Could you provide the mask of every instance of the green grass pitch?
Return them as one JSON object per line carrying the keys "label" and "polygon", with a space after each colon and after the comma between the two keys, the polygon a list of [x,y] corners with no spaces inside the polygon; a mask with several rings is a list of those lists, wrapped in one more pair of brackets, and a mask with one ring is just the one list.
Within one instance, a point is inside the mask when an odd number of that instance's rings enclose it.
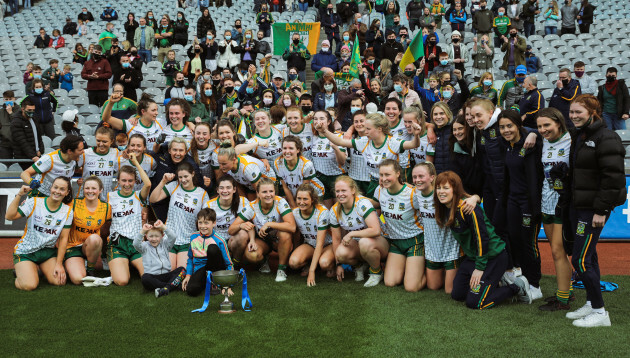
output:
{"label": "green grass pitch", "polygon": [[[273,357],[490,357],[502,355],[507,357],[606,356],[628,356],[630,331],[629,276],[607,276],[602,279],[618,283],[620,288],[612,293],[604,293],[606,307],[611,316],[612,327],[586,329],[573,327],[563,312],[548,313],[537,310],[538,302],[533,305],[504,303],[488,311],[471,310],[440,292],[406,293],[402,287],[388,288],[382,285],[368,290],[354,281],[351,273],[342,284],[319,275],[316,288],[307,288],[305,278],[292,274],[286,283],[274,283],[274,275],[265,275],[255,272],[248,276],[249,291],[253,302],[253,312],[238,311],[230,315],[220,315],[216,311],[223,296],[212,296],[208,312],[201,314],[189,312],[202,306],[203,297],[191,298],[179,291],[157,300],[152,293],[144,292],[137,277],[128,287],[53,287],[44,283],[35,292],[20,292],[14,288],[11,270],[2,270],[0,274],[0,303],[2,357],[52,356],[123,357],[148,356]],[[541,283],[546,297],[554,292],[555,280],[546,275]],[[576,290],[575,309],[585,302],[585,290]],[[232,300],[240,308],[240,285]]]}

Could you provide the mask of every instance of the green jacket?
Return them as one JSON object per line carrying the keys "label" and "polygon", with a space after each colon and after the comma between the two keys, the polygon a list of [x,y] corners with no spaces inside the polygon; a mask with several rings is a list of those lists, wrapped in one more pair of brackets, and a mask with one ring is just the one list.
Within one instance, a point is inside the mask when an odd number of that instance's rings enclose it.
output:
{"label": "green jacket", "polygon": [[200,117],[203,122],[208,122],[210,121],[210,117],[205,105],[198,101],[194,103],[189,103],[189,104],[191,108],[190,120],[194,122],[196,117]]}
{"label": "green jacket", "polygon": [[55,71],[59,69],[54,69],[50,67],[42,73],[42,77],[50,82],[50,88],[53,89],[58,89],[59,87],[59,79],[60,75],[57,75]]}
{"label": "green jacket", "polygon": [[[522,65],[526,65],[525,56],[525,52],[527,44],[524,37],[517,36],[516,41],[514,47],[514,65],[517,66]],[[511,37],[507,43],[503,42],[501,46],[501,51],[505,53],[502,66],[499,68],[502,70],[507,71],[510,54],[511,47],[509,41],[511,41]]]}

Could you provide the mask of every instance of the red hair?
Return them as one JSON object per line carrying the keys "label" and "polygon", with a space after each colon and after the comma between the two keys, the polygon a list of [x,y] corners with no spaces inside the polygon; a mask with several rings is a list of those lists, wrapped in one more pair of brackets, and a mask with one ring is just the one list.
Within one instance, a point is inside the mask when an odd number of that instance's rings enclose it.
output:
{"label": "red hair", "polygon": [[442,185],[447,184],[452,188],[453,193],[450,208],[440,202],[436,193],[434,195],[435,219],[440,227],[449,227],[453,225],[455,214],[458,209],[459,201],[470,196],[465,191],[460,177],[454,171],[445,171],[438,175],[435,181],[435,191],[437,194],[437,188]]}

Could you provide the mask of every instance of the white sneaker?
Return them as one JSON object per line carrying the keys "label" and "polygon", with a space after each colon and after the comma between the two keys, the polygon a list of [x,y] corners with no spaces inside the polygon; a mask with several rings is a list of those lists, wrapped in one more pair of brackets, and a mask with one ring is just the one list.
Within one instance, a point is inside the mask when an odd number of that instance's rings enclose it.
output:
{"label": "white sneaker", "polygon": [[566,318],[568,318],[574,320],[583,318],[591,314],[593,310],[591,305],[584,305],[575,311],[566,313]]}
{"label": "white sneaker", "polygon": [[355,276],[355,281],[364,281],[365,279],[365,271],[367,267],[365,264],[363,264],[358,267],[355,267],[355,272],[356,278]]}
{"label": "white sneaker", "polygon": [[108,271],[110,270],[108,264],[108,260],[106,258],[102,258],[102,266],[103,270]]}
{"label": "white sneaker", "polygon": [[610,318],[608,312],[601,313],[593,312],[588,315],[582,318],[573,321],[573,325],[579,327],[606,327],[611,326]]}
{"label": "white sneaker", "polygon": [[520,277],[518,276],[522,276],[522,271],[520,267],[515,267],[513,270],[515,276]]}
{"label": "white sneaker", "polygon": [[514,284],[519,287],[519,291],[518,295],[519,301],[529,304],[531,304],[532,300],[530,289],[530,286],[527,280],[524,276],[519,276],[515,278]]}
{"label": "white sneaker", "polygon": [[544,298],[541,290],[540,287],[535,287],[531,285],[530,286],[530,292],[532,301],[533,301]]}
{"label": "white sneaker", "polygon": [[271,272],[268,260],[266,257],[262,265],[259,269],[259,272],[264,273],[269,273]]}
{"label": "white sneaker", "polygon": [[367,281],[365,282],[364,287],[373,287],[379,284],[383,278],[383,274],[369,274],[369,277]]}
{"label": "white sneaker", "polygon": [[277,272],[277,274],[275,280],[277,282],[283,282],[287,280],[287,275],[285,271],[279,269]]}
{"label": "white sneaker", "polygon": [[500,287],[507,286],[508,286],[515,283],[515,276],[513,272],[511,271],[505,271],[500,280],[499,285]]}

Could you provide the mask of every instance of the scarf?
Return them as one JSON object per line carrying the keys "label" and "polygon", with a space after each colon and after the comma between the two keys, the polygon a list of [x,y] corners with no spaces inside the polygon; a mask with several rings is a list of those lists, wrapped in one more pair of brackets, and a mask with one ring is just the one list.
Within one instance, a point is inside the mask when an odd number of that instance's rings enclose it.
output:
{"label": "scarf", "polygon": [[618,80],[616,80],[612,82],[606,82],[605,85],[606,90],[614,96],[616,96],[618,84]]}

